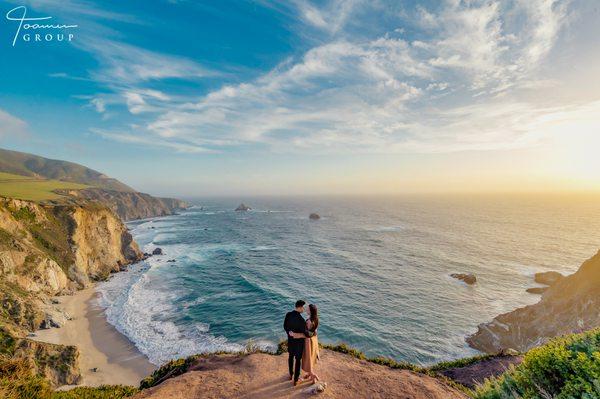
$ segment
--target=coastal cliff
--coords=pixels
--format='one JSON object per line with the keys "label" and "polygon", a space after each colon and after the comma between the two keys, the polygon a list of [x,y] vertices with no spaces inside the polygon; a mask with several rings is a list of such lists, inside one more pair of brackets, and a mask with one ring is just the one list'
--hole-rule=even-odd
{"label": "coastal cliff", "polygon": [[26,338],[29,332],[41,328],[58,327],[70,316],[57,310],[49,298],[55,295],[69,293],[87,286],[91,281],[105,279],[110,273],[119,271],[126,265],[141,259],[142,254],[123,223],[109,208],[97,204],[85,203],[70,205],[52,205],[0,197],[0,301],[2,305],[0,316],[0,354],[31,363],[33,370],[49,379],[55,385],[71,384],[79,381],[78,360],[78,351],[75,347],[34,342]]}
{"label": "coastal cliff", "polygon": [[497,316],[493,321],[479,325],[478,331],[466,339],[470,346],[483,352],[493,353],[510,348],[523,352],[540,345],[557,336],[591,329],[600,325],[600,268],[600,251],[596,255],[584,262],[576,273],[561,279],[545,291],[538,303],[528,306]]}
{"label": "coastal cliff", "polygon": [[[177,199],[154,197],[148,194],[138,192],[125,184],[100,172],[72,162],[50,159],[35,155],[21,152],[0,149],[0,173],[11,174],[3,177],[10,177],[22,184],[31,185],[37,182],[44,184],[50,181],[57,183],[76,183],[77,189],[59,184],[50,191],[61,196],[57,199],[38,198],[41,202],[78,204],[83,200],[89,202],[93,201],[107,206],[123,220],[131,220],[170,215],[189,206],[186,202]],[[0,195],[26,199],[32,198],[14,196],[21,190],[12,190],[12,194],[3,194],[0,186]],[[33,186],[23,194],[29,194]]]}
{"label": "coastal cliff", "polygon": [[118,191],[93,188],[79,190],[72,190],[67,193],[71,196],[91,201],[95,201],[106,205],[122,219],[128,221],[128,220],[143,219],[152,217],[172,215],[179,210],[185,209],[190,206],[185,201],[169,198],[154,197],[148,194],[132,191]]}

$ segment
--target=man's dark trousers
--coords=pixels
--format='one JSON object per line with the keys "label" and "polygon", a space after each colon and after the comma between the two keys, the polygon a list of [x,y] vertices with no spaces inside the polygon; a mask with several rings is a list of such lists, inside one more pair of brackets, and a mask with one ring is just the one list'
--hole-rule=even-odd
{"label": "man's dark trousers", "polygon": [[[297,346],[293,348],[288,348],[289,355],[288,359],[289,373],[291,377],[293,374],[294,381],[298,381],[300,375],[302,358],[303,352],[303,345],[301,346]],[[295,359],[295,364],[293,363]]]}

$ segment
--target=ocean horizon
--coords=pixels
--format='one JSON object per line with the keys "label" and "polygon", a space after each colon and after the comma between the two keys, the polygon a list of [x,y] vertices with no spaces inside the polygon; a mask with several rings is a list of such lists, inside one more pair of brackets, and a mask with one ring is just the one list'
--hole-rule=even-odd
{"label": "ocean horizon", "polygon": [[[176,215],[129,222],[129,229],[145,253],[160,247],[165,255],[151,257],[97,285],[100,305],[105,309],[107,320],[132,341],[154,364],[198,353],[240,350],[251,344],[272,351],[285,336],[282,325],[284,315],[299,297],[319,306],[321,316],[320,341],[327,343],[346,343],[370,355],[425,365],[480,353],[466,345],[465,337],[475,332],[478,325],[514,308],[538,302],[539,296],[526,293],[525,289],[536,286],[533,280],[534,273],[553,270],[566,274],[576,271],[580,264],[597,252],[600,239],[600,203],[592,196],[493,196],[420,196],[384,197],[259,197],[242,199],[253,210],[236,213],[240,198],[209,198],[192,200],[192,207]],[[471,287],[449,276],[453,273],[474,273],[478,282]],[[316,211],[322,219],[309,221],[309,214]]]}

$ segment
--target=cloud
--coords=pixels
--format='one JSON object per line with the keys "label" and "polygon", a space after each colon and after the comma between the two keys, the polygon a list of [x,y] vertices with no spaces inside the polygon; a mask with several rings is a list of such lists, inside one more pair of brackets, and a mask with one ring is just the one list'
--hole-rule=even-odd
{"label": "cloud", "polygon": [[106,105],[105,101],[101,98],[94,98],[90,100],[90,102],[94,107],[98,113],[104,113],[106,110]]}
{"label": "cloud", "polygon": [[335,0],[329,1],[324,7],[318,7],[311,4],[311,2],[304,0],[293,1],[300,13],[301,18],[310,25],[330,33],[336,33],[340,31],[348,21],[354,11],[365,2],[360,0]]}
{"label": "cloud", "polygon": [[[162,54],[110,40],[97,40],[90,49],[100,62],[100,67],[92,76],[117,93],[104,103],[123,102],[131,114],[141,118],[135,129],[125,128],[116,133],[102,132],[103,137],[124,142],[161,146],[178,151],[219,151],[246,146],[277,152],[438,152],[518,148],[539,145],[546,139],[537,121],[562,110],[569,116],[573,107],[585,106],[542,96],[560,83],[555,78],[542,75],[541,71],[571,16],[566,3],[557,0],[469,1],[446,0],[435,8],[416,7],[412,12],[398,13],[395,24],[388,24],[385,32],[356,35],[350,25],[369,24],[371,20],[357,21],[372,3],[356,1],[330,1],[321,6],[305,1],[295,1],[299,19],[323,32],[322,41],[301,56],[283,60],[280,65],[252,80],[236,84],[228,84],[200,96],[181,97],[176,92],[149,90],[148,83],[172,78],[204,79],[218,74],[184,57]],[[407,37],[403,25],[408,18],[419,31]],[[526,94],[533,91],[539,94],[536,101]]]}
{"label": "cloud", "polygon": [[212,152],[211,150],[195,145],[187,143],[183,143],[172,141],[159,140],[127,132],[113,132],[96,129],[92,129],[92,132],[104,138],[123,143],[142,145],[171,149],[183,153],[203,153]]}
{"label": "cloud", "polygon": [[115,86],[122,86],[155,80],[170,78],[176,78],[195,79],[218,75],[214,72],[209,70],[186,58],[152,51],[112,40],[104,40],[96,38],[93,40],[80,41],[83,49],[92,53],[100,61],[101,67],[92,73],[92,79]]}
{"label": "cloud", "polygon": [[13,138],[21,136],[26,135],[28,131],[28,126],[26,122],[16,117],[1,109],[0,110],[0,138]]}

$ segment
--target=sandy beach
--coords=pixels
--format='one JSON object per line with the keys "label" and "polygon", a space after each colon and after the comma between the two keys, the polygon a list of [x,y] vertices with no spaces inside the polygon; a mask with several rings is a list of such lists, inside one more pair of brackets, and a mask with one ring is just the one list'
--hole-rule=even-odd
{"label": "sandy beach", "polygon": [[65,310],[72,318],[63,327],[36,331],[36,336],[32,338],[39,341],[77,346],[80,352],[80,367],[83,378],[81,385],[96,386],[107,384],[113,385],[118,384],[138,386],[141,379],[148,375],[156,368],[129,340],[106,321],[102,309],[97,305],[95,288],[91,287],[69,296],[56,297],[60,303],[58,306]]}

